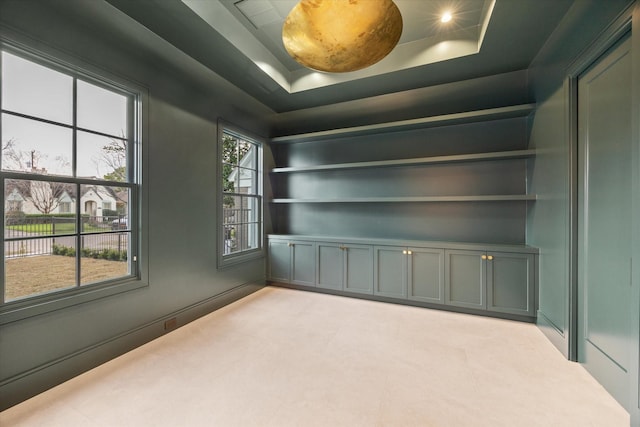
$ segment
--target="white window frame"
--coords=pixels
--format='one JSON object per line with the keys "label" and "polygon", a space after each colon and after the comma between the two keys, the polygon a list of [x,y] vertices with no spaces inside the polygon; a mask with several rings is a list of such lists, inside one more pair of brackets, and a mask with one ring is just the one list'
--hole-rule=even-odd
{"label": "white window frame", "polygon": [[[264,170],[263,153],[264,141],[265,140],[221,119],[218,120],[217,149],[217,204],[217,264],[218,268],[224,268],[255,259],[263,258],[265,256],[264,249],[264,221],[263,195],[264,191],[263,178]],[[232,253],[225,255],[225,237],[223,207],[225,194],[230,195],[224,192],[223,167],[223,137],[225,133],[233,135],[252,143],[256,145],[257,151],[257,176],[256,180],[257,192],[255,195],[257,200],[257,211],[258,235],[255,239],[257,247],[252,249]]]}
{"label": "white window frame", "polygon": [[[37,49],[31,48],[32,40],[7,29],[1,29],[0,34],[0,51],[5,51],[76,78],[82,79],[133,97],[132,110],[134,125],[130,126],[131,135],[128,137],[129,147],[129,180],[131,212],[136,221],[131,221],[131,249],[128,256],[131,267],[130,275],[124,277],[23,298],[5,302],[5,270],[4,249],[2,249],[2,261],[0,265],[0,325],[24,319],[148,286],[148,250],[146,217],[147,211],[146,185],[142,178],[142,170],[147,166],[142,134],[146,135],[147,111],[142,107],[148,103],[148,89],[85,62],[40,42]],[[31,177],[27,175],[8,171],[0,171],[1,185],[9,178],[28,179],[43,179],[42,175]],[[0,231],[4,237],[4,221],[0,221]],[[100,185],[100,181],[92,181],[86,184]],[[0,92],[0,111],[4,111],[1,104],[2,97]],[[4,190],[2,194],[4,207]]]}

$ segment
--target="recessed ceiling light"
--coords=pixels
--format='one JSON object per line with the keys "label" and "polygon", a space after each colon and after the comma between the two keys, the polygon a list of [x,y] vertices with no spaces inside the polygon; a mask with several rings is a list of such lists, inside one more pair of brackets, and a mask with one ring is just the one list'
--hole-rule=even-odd
{"label": "recessed ceiling light", "polygon": [[447,23],[451,21],[452,19],[452,15],[451,13],[447,11],[448,12],[444,12],[441,17],[441,22],[443,23]]}

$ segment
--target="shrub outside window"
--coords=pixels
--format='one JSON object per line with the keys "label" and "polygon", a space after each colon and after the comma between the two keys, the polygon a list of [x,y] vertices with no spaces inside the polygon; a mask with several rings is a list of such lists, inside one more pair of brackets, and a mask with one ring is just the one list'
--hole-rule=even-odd
{"label": "shrub outside window", "polygon": [[102,285],[122,283],[139,277],[138,259],[138,224],[125,218],[139,218],[139,171],[138,116],[139,94],[120,85],[47,58],[3,44],[1,49],[0,124],[0,176],[4,200],[2,286],[1,301],[3,305],[54,295],[61,292],[76,293]]}
{"label": "shrub outside window", "polygon": [[259,141],[227,125],[220,125],[221,131],[219,137],[220,178],[219,223],[220,229],[218,265],[223,266],[235,263],[263,255],[262,242],[262,146]]}

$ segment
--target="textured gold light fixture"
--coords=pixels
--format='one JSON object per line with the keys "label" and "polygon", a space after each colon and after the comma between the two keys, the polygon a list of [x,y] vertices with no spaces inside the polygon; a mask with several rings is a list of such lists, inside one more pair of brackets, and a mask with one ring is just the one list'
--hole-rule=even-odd
{"label": "textured gold light fixture", "polygon": [[321,71],[334,72],[347,72],[354,71],[370,66],[384,58],[395,47],[402,33],[402,17],[399,10],[392,0],[300,0],[288,15],[283,26],[282,39],[287,52],[297,61],[306,67]]}

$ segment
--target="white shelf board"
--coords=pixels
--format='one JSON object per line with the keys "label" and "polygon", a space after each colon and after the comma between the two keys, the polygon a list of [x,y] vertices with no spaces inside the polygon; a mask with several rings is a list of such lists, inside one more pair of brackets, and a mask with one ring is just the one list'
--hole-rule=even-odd
{"label": "white shelf board", "polygon": [[527,116],[535,109],[535,104],[524,104],[519,105],[472,111],[413,119],[345,128],[291,135],[271,138],[271,142],[276,143],[282,143],[303,142],[322,139],[330,139],[338,137],[362,135],[378,133],[398,131],[476,122]]}
{"label": "white shelf board", "polygon": [[430,164],[455,163],[480,161],[510,159],[531,158],[535,156],[537,150],[531,149],[529,150],[517,150],[498,152],[479,153],[428,157],[406,159],[360,162],[306,166],[296,167],[282,167],[272,169],[272,173],[309,172],[316,171],[341,170],[365,168],[405,166],[423,165]]}
{"label": "white shelf board", "polygon": [[283,204],[308,203],[395,203],[428,202],[490,202],[513,201],[535,201],[538,197],[534,194],[527,194],[525,195],[484,195],[462,196],[419,196],[397,197],[370,197],[348,198],[306,199],[300,199],[280,198],[272,199],[270,203]]}

